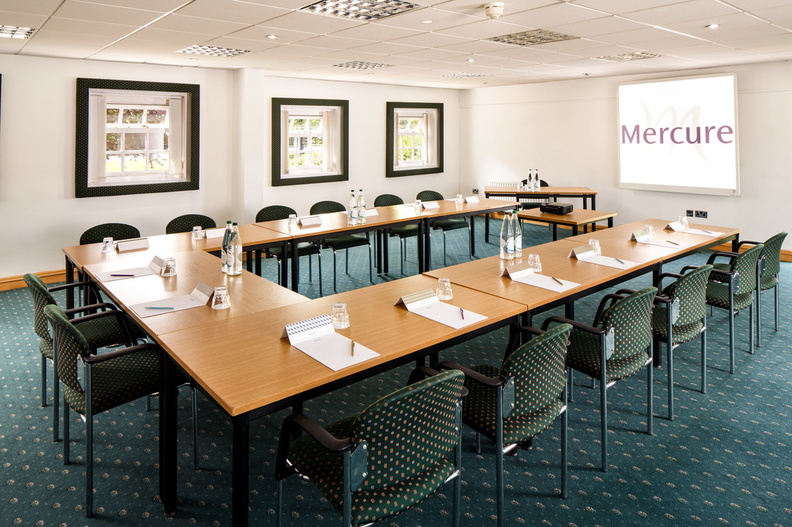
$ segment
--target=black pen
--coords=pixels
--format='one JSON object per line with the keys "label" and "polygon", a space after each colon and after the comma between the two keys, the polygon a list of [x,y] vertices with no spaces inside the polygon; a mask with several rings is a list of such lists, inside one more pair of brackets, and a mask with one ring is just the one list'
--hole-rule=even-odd
{"label": "black pen", "polygon": [[614,258],[616,261],[622,264],[626,263],[625,262],[618,258]]}
{"label": "black pen", "polygon": [[551,277],[554,281],[558,283],[558,284],[563,286],[564,285],[562,281],[555,277]]}
{"label": "black pen", "polygon": [[702,229],[702,232],[704,232],[708,234],[712,234],[712,232],[707,230]]}
{"label": "black pen", "polygon": [[136,275],[134,274],[110,274],[110,276],[115,277],[133,277]]}
{"label": "black pen", "polygon": [[460,307],[460,313],[461,317],[464,321],[465,318],[464,311],[464,309]]}
{"label": "black pen", "polygon": [[667,242],[678,246],[679,244],[671,240],[666,240]]}

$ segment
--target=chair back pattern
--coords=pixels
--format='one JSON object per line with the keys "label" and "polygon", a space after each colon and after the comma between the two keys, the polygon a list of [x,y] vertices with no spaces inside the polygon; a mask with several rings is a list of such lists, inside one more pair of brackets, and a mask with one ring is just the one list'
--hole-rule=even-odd
{"label": "chair back pattern", "polygon": [[367,475],[357,490],[374,490],[400,483],[437,465],[454,449],[459,439],[458,407],[464,383],[464,374],[457,370],[450,370],[403,388],[379,400],[359,414],[352,428],[355,445],[365,441],[368,446]]}
{"label": "chair back pattern", "polygon": [[137,238],[141,236],[140,231],[135,227],[131,225],[120,223],[104,223],[90,228],[83,233],[80,238],[79,244],[82,245],[102,242],[105,237],[112,237],[115,241],[119,240]]}
{"label": "chair back pattern", "polygon": [[568,342],[572,326],[568,324],[561,324],[553,327],[541,335],[533,338],[515,351],[505,360],[501,369],[501,376],[505,379],[514,379],[515,384],[514,408],[507,418],[524,416],[548,407],[562,397],[567,381],[566,363]]}
{"label": "chair back pattern", "polygon": [[679,315],[673,326],[684,326],[695,323],[700,323],[706,315],[706,292],[708,279],[713,266],[708,264],[687,273],[663,290],[663,294],[671,299],[679,301]]}
{"label": "chair back pattern", "polygon": [[50,334],[46,317],[44,313],[44,308],[48,305],[56,305],[56,301],[49,291],[46,285],[39,276],[28,272],[23,278],[31,293],[33,301],[34,311],[34,330],[36,334],[41,340],[40,342],[41,352],[51,358],[52,338]]}
{"label": "chair back pattern", "polygon": [[342,212],[347,210],[341,203],[334,201],[321,201],[312,205],[310,209],[310,214],[323,214],[327,213]]}
{"label": "chair back pattern", "polygon": [[374,203],[374,207],[386,206],[399,205],[404,204],[403,199],[398,196],[391,194],[383,194],[376,197]]}
{"label": "chair back pattern", "polygon": [[739,277],[736,290],[734,295],[741,295],[750,294],[756,287],[757,273],[757,259],[761,256],[764,249],[764,244],[757,244],[746,251],[738,255],[732,262],[730,270],[737,273]]}
{"label": "chair back pattern", "polygon": [[773,287],[777,281],[777,276],[780,272],[781,251],[783,243],[788,233],[782,232],[773,236],[764,242],[764,249],[761,254],[764,259],[763,270],[761,278],[761,283],[762,289],[768,289]]}
{"label": "chair back pattern", "polygon": [[256,216],[256,222],[272,221],[277,220],[288,219],[289,215],[294,214],[296,215],[296,211],[290,207],[282,205],[270,205],[259,210]]}
{"label": "chair back pattern", "polygon": [[425,190],[417,193],[416,199],[423,201],[435,201],[444,199],[443,195],[438,192],[431,190]]}
{"label": "chair back pattern", "polygon": [[608,329],[614,328],[615,334],[615,345],[613,353],[610,359],[630,358],[641,352],[645,352],[652,342],[651,321],[654,297],[657,293],[656,287],[649,287],[633,293],[618,301],[606,311],[603,317],[603,328]]}
{"label": "chair back pattern", "polygon": [[209,229],[216,228],[216,222],[211,218],[205,215],[199,214],[185,214],[172,219],[166,226],[166,234],[188,232],[192,231],[194,226],[200,226],[204,229]]}

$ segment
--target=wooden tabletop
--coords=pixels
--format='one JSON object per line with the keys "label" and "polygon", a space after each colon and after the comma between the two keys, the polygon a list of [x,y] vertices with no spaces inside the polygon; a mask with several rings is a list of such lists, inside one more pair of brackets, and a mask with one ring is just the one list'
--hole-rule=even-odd
{"label": "wooden tabletop", "polygon": [[346,231],[363,230],[369,230],[380,228],[399,223],[416,222],[422,219],[422,214],[416,214],[412,205],[394,205],[369,209],[369,212],[376,211],[375,215],[366,215],[365,220],[354,225],[349,225],[347,213],[342,212],[314,215],[309,217],[317,217],[321,219],[321,225],[305,226],[299,224],[295,227],[289,228],[287,219],[258,222],[251,225],[287,234],[296,239]]}
{"label": "wooden tabletop", "polygon": [[[285,305],[308,301],[304,296],[243,270],[241,275],[229,276],[221,272],[219,259],[203,251],[181,252],[175,255],[177,276],[166,278],[156,275],[102,282],[98,276],[100,273],[145,266],[150,262],[141,254],[121,261],[117,260],[84,266],[84,270],[115,302],[124,307],[133,319],[152,336],[213,323]],[[213,288],[222,285],[227,286],[232,307],[224,310],[213,310],[210,306],[211,300],[205,306],[177,311],[169,311],[140,319],[128,306],[144,302],[190,294],[200,281]]]}
{"label": "wooden tabletop", "polygon": [[567,214],[555,214],[543,212],[538,208],[523,210],[518,213],[518,218],[529,220],[566,225],[579,226],[606,220],[615,217],[618,213],[597,210],[581,209],[575,209]]}
{"label": "wooden tabletop", "polygon": [[587,187],[552,187],[554,186],[540,187],[539,191],[518,190],[517,185],[512,186],[485,186],[484,191],[485,195],[492,194],[502,194],[517,195],[521,197],[529,197],[532,195],[551,195],[562,196],[566,195],[571,196],[592,196],[597,195],[597,192]]}
{"label": "wooden tabletop", "polygon": [[478,202],[457,204],[454,200],[437,200],[436,202],[439,206],[436,208],[424,209],[423,215],[432,218],[437,218],[451,216],[469,216],[504,210],[512,210],[519,207],[519,202],[485,198],[480,198]]}
{"label": "wooden tabletop", "polygon": [[[458,330],[409,312],[402,306],[395,305],[401,296],[432,288],[437,284],[434,278],[418,275],[351,291],[200,326],[192,329],[162,334],[157,339],[173,358],[232,416],[273,404],[364,371],[413,354],[484,327],[516,317],[526,309],[523,305],[460,286],[454,287],[454,299],[448,303],[488,316],[486,320]],[[333,303],[340,301],[347,302],[351,326],[338,332],[379,353],[378,357],[335,372],[289,345],[288,339],[280,339],[285,325],[330,313]]]}

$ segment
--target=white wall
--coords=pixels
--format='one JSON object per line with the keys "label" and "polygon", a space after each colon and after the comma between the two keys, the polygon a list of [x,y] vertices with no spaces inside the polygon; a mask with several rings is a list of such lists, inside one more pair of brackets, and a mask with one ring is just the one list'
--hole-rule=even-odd
{"label": "white wall", "polygon": [[[525,177],[529,168],[539,168],[541,177],[554,186],[588,186],[598,191],[597,208],[617,212],[617,225],[648,217],[674,218],[688,209],[707,210],[710,216],[703,223],[741,228],[743,239],[764,239],[777,232],[792,229],[792,180],[789,175],[792,164],[792,66],[787,62],[671,74],[596,78],[519,86],[484,88],[462,93],[461,185],[465,192],[485,186],[489,181],[516,181]],[[718,72],[734,72],[737,76],[741,197],[725,197],[623,189],[618,187],[617,87],[620,82]],[[792,240],[787,240],[785,249],[792,249]]]}
{"label": "white wall", "polygon": [[[305,214],[313,202],[329,198],[345,203],[350,188],[363,188],[372,202],[376,194],[388,192],[410,199],[419,191],[429,187],[448,194],[457,193],[459,168],[459,91],[376,85],[267,78],[263,70],[220,70],[0,55],[2,86],[0,117],[0,225],[4,225],[2,242],[6,249],[0,261],[0,278],[64,268],[61,247],[78,244],[79,235],[90,226],[105,222],[123,222],[137,226],[144,236],[164,233],[166,223],[177,215],[194,212],[207,214],[220,223],[228,219],[252,223],[259,208],[269,204],[286,204]],[[80,77],[192,83],[201,85],[200,189],[196,191],[76,199],[74,193],[75,78]],[[350,100],[350,181],[276,188],[270,186],[270,98],[283,96]],[[385,101],[445,102],[446,124],[446,166],[444,174],[388,179],[384,178]]]}

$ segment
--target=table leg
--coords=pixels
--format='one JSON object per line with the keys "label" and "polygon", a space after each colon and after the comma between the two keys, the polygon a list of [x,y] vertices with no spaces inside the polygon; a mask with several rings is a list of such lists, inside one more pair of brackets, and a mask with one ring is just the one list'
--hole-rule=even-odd
{"label": "table leg", "polygon": [[289,252],[290,246],[290,242],[283,242],[281,249],[281,254],[282,256],[280,264],[280,274],[279,281],[280,285],[286,287],[288,283],[289,267],[289,263],[290,257]]}
{"label": "table leg", "polygon": [[418,231],[416,239],[416,244],[418,264],[418,274],[428,271],[428,267],[426,259],[425,233],[426,227],[424,220],[419,220],[418,225]]}
{"label": "table leg", "polygon": [[425,268],[423,272],[429,271],[432,267],[431,260],[431,226],[427,218],[425,225],[424,240],[425,249],[424,247],[425,255]]}
{"label": "table leg", "polygon": [[485,214],[485,243],[490,243],[489,239],[490,237],[490,213]]}
{"label": "table leg", "polygon": [[249,425],[247,415],[243,414],[232,418],[233,429],[232,452],[232,525],[236,527],[247,527],[248,523],[249,467]]}
{"label": "table leg", "polygon": [[614,221],[613,217],[609,217],[607,221],[608,225],[608,228],[613,228]]}
{"label": "table leg", "polygon": [[[65,280],[67,284],[74,283],[75,266],[68,257],[65,257]],[[74,288],[67,288],[66,305],[66,309],[73,309],[75,305],[74,296]]]}
{"label": "table leg", "polygon": [[475,257],[475,237],[474,220],[475,216],[470,216],[470,258]]}
{"label": "table leg", "polygon": [[159,443],[160,481],[160,488],[159,492],[165,517],[171,517],[175,515],[177,508],[177,403],[176,368],[166,351],[160,350],[160,374],[159,429],[160,439]]}
{"label": "table leg", "polygon": [[[298,247],[298,240],[291,240],[290,245],[291,243],[291,289],[296,292],[298,292],[299,282],[299,270]],[[318,257],[321,258],[321,253]],[[320,290],[320,295],[322,293]]]}
{"label": "table leg", "polygon": [[573,236],[576,236],[578,233],[578,226],[576,225],[574,225],[572,226]]}
{"label": "table leg", "polygon": [[557,239],[557,224],[553,223],[552,226],[552,231],[553,241],[556,241]]}

